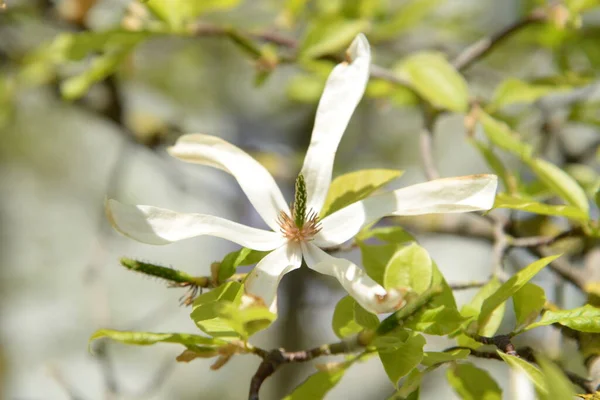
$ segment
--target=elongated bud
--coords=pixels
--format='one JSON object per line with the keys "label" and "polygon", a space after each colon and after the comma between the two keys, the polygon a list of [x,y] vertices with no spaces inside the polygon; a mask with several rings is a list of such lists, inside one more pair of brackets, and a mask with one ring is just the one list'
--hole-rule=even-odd
{"label": "elongated bud", "polygon": [[208,283],[208,278],[204,277],[194,277],[184,272],[170,268],[153,264],[127,258],[121,258],[120,261],[121,265],[130,270],[142,273],[163,279],[170,282],[177,283],[186,283],[201,286],[206,286]]}
{"label": "elongated bud", "polygon": [[304,179],[303,174],[299,174],[295,184],[295,198],[293,206],[293,217],[297,227],[302,228],[305,222],[306,214],[307,197],[307,193],[306,184]]}

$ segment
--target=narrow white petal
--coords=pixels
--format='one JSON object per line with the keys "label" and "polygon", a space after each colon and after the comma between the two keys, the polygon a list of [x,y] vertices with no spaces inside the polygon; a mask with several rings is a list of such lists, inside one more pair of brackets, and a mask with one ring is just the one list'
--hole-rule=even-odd
{"label": "narrow white petal", "polygon": [[306,181],[308,198],[307,208],[318,212],[323,206],[331,180],[334,158],[340,141],[351,117],[363,94],[368,80],[371,57],[369,44],[364,34],[359,34],[352,43],[347,52],[350,62],[342,62],[333,69],[327,81],[317,109],[316,117],[311,139],[302,170]]}
{"label": "narrow white petal", "polygon": [[362,227],[385,216],[419,215],[441,213],[457,213],[488,210],[493,206],[497,185],[497,177],[493,175],[473,175],[467,176],[434,180],[400,189],[379,195],[373,196],[353,204],[328,216],[321,221],[322,229],[315,237],[314,243],[320,247],[336,246],[355,236]]}
{"label": "narrow white petal", "polygon": [[281,234],[250,227],[221,218],[209,215],[180,213],[166,209],[143,205],[127,205],[109,199],[106,203],[106,214],[115,229],[128,237],[147,244],[162,245],[197,236],[206,235],[218,237],[232,241],[242,246],[261,251],[271,250],[282,245],[285,241]]}
{"label": "narrow white petal", "polygon": [[349,294],[364,308],[369,311],[375,313],[383,313],[392,312],[404,305],[404,300],[402,294],[395,290],[386,291],[383,287],[370,278],[363,270],[350,261],[333,257],[328,254],[311,243],[302,245],[303,253],[304,258],[308,267],[320,273],[335,277]]}
{"label": "narrow white petal", "polygon": [[245,280],[244,285],[246,294],[259,298],[269,307],[270,311],[277,312],[277,289],[280,281],[285,274],[301,267],[302,253],[298,245],[286,244],[275,250],[262,259],[251,272]]}
{"label": "narrow white petal", "polygon": [[286,203],[284,198],[272,175],[258,162],[244,151],[224,140],[214,136],[199,134],[191,134],[180,137],[174,146],[167,150],[173,156],[187,162],[211,166],[227,172],[234,176],[252,204],[268,226],[277,231],[279,227],[277,223],[279,212],[283,210],[288,211],[289,207]]}

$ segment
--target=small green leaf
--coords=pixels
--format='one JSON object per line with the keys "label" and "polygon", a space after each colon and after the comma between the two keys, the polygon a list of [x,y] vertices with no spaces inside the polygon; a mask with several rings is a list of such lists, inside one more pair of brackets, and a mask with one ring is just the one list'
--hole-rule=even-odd
{"label": "small green leaf", "polygon": [[396,288],[410,288],[417,293],[422,293],[430,287],[433,273],[432,265],[432,261],[425,249],[416,243],[413,243],[397,250],[389,261],[385,269],[383,281],[385,289]]}
{"label": "small green leaf", "polygon": [[332,389],[333,389],[343,376],[347,368],[339,367],[341,368],[336,368],[330,371],[320,371],[308,377],[305,381],[298,385],[290,395],[286,396],[283,400],[299,400],[312,399],[319,400],[324,399],[327,393]]}
{"label": "small green leaf", "polygon": [[465,400],[502,400],[502,390],[488,372],[475,366],[470,363],[453,364],[447,371],[447,378],[449,383],[460,397]]}
{"label": "small green leaf", "polygon": [[398,251],[399,247],[397,244],[369,245],[359,241],[358,243],[361,251],[362,261],[362,265],[369,276],[379,284],[383,285],[383,281],[387,264],[394,254]]}
{"label": "small green leaf", "polygon": [[551,93],[560,93],[572,89],[571,86],[543,83],[529,83],[513,78],[509,78],[501,83],[496,89],[493,96],[489,107],[493,109],[498,109],[513,104],[530,104]]}
{"label": "small green leaf", "polygon": [[388,376],[396,388],[399,379],[407,374],[420,363],[423,358],[423,348],[426,342],[425,338],[421,335],[417,334],[412,334],[407,340],[396,348],[379,350],[379,356],[386,372]]}
{"label": "small green leaf", "polygon": [[241,309],[239,304],[228,302],[217,303],[216,308],[219,319],[223,320],[239,334],[244,339],[246,339],[255,333],[268,327],[276,318],[276,314],[269,311],[267,307],[258,305],[254,305],[242,308]]}
{"label": "small green leaf", "polygon": [[334,332],[340,339],[359,332],[364,328],[355,320],[355,308],[356,302],[351,296],[345,296],[336,305],[332,321],[332,328]]}
{"label": "small green leaf", "polygon": [[414,368],[407,376],[404,380],[402,385],[396,393],[395,396],[387,400],[397,399],[402,400],[419,400],[419,391],[424,373],[419,370],[418,368]]}
{"label": "small green leaf", "polygon": [[536,285],[531,283],[527,283],[513,295],[513,305],[516,318],[517,327],[529,324],[537,318],[545,304],[546,300],[545,293],[543,289]]}
{"label": "small green leaf", "polygon": [[486,324],[494,310],[506,301],[520,289],[542,269],[551,262],[561,256],[559,255],[552,256],[546,257],[532,263],[517,273],[506,282],[494,293],[484,301],[481,308],[481,312],[478,319],[479,326],[482,326]]}
{"label": "small green leaf", "polygon": [[397,70],[400,75],[406,78],[420,95],[435,107],[457,112],[465,112],[468,107],[468,90],[467,85],[464,79],[448,61],[444,55],[440,53],[430,52],[423,52],[410,56],[403,60],[401,64]]}
{"label": "small green leaf", "polygon": [[530,145],[523,142],[517,133],[513,132],[507,124],[499,121],[484,112],[480,112],[478,116],[479,120],[483,127],[484,132],[490,141],[496,146],[508,152],[513,154],[522,159],[526,159],[530,158],[534,148]]}
{"label": "small green leaf", "polygon": [[192,21],[202,14],[211,11],[223,11],[231,9],[237,6],[241,0],[147,0],[145,3],[155,16],[168,23],[171,28],[178,31],[184,28],[185,24]]}
{"label": "small green leaf", "polygon": [[[495,277],[479,290],[472,300],[461,309],[461,315],[472,320],[477,320],[481,312],[484,301],[497,291],[501,284]],[[477,327],[477,334],[485,336],[493,336],[497,331],[503,319],[506,305],[502,304],[495,309],[487,320],[486,323]]]}
{"label": "small green leaf", "polygon": [[299,58],[312,59],[327,55],[333,54],[346,49],[352,41],[358,34],[367,30],[370,22],[363,20],[352,20],[324,18],[319,20],[313,21],[309,26],[299,49]]}
{"label": "small green leaf", "polygon": [[534,384],[538,390],[542,393],[547,394],[548,392],[542,372],[534,366],[528,362],[521,358],[501,352],[502,351],[497,350],[497,352],[504,361],[512,368],[525,373]]}
{"label": "small green leaf", "polygon": [[438,335],[446,335],[455,331],[464,323],[465,319],[457,309],[452,290],[447,284],[434,261],[432,265],[432,279],[431,288],[442,287],[442,292],[436,296],[428,303],[404,322],[404,327],[427,334]]}
{"label": "small green leaf", "polygon": [[504,193],[497,193],[495,201],[494,208],[505,208],[528,212],[543,215],[560,216],[580,221],[585,221],[589,219],[588,214],[575,207],[567,205],[549,205],[537,202],[531,199],[512,196]]}
{"label": "small green leaf", "polygon": [[335,178],[330,185],[326,200],[321,212],[320,217],[322,218],[349,205],[367,197],[378,189],[401,176],[404,171],[381,169],[367,169],[348,173]]}
{"label": "small green leaf", "polygon": [[270,252],[266,251],[258,251],[245,248],[240,248],[242,249],[227,254],[220,263],[218,271],[218,282],[224,282],[234,274],[239,266],[243,266],[256,264]]}
{"label": "small green leaf", "polygon": [[583,332],[600,333],[600,309],[587,304],[582,307],[569,310],[553,311],[546,311],[540,320],[526,327],[525,330],[529,330],[537,327],[549,325],[557,323],[575,330]]}
{"label": "small green leaf", "polygon": [[371,330],[375,330],[378,326],[380,322],[378,316],[370,312],[365,309],[359,304],[355,302],[354,309],[354,314],[356,322],[364,328]]}
{"label": "small green leaf", "polygon": [[470,142],[477,148],[484,158],[487,164],[499,177],[506,190],[511,193],[515,190],[517,182],[514,176],[504,165],[501,159],[495,154],[493,149],[488,145],[476,139],[469,139]]}
{"label": "small green leaf", "polygon": [[403,2],[398,10],[393,14],[381,21],[377,22],[370,37],[376,40],[382,40],[389,39],[396,37],[400,34],[407,31],[417,25],[444,0],[409,0]]}
{"label": "small green leaf", "polygon": [[527,163],[540,180],[558,196],[569,204],[577,208],[587,215],[589,211],[589,205],[587,197],[584,191],[575,180],[560,168],[553,164],[538,158],[527,161]]}
{"label": "small green leaf", "polygon": [[425,352],[421,364],[428,367],[449,362],[463,359],[467,357],[471,352],[467,349],[453,349],[455,350],[440,352]]}
{"label": "small green leaf", "polygon": [[222,317],[221,312],[221,305],[230,303],[239,304],[243,291],[242,285],[238,282],[228,282],[200,296],[194,302],[190,317],[202,331],[213,337],[236,338],[240,336],[236,330],[227,319]]}
{"label": "small green leaf", "polygon": [[90,343],[95,340],[106,337],[121,343],[135,345],[150,345],[161,342],[168,343],[175,343],[185,345],[195,345],[204,347],[209,346],[219,347],[227,343],[221,340],[192,334],[178,333],[159,333],[145,332],[123,331],[108,329],[100,329],[93,334],[89,339]]}

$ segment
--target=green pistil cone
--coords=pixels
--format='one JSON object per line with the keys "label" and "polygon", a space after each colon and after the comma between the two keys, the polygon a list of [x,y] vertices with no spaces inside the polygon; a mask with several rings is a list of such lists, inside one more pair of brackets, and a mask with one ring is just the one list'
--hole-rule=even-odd
{"label": "green pistil cone", "polygon": [[293,207],[293,214],[295,222],[297,227],[302,228],[304,224],[306,215],[307,195],[306,183],[302,174],[299,174],[295,184],[295,197]]}

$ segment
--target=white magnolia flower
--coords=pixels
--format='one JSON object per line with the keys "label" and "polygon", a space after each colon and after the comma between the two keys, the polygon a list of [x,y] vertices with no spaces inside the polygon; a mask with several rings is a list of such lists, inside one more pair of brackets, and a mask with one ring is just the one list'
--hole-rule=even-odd
{"label": "white magnolia flower", "polygon": [[208,165],[225,171],[234,176],[250,201],[272,231],[253,228],[211,215],[179,213],[165,209],[145,205],[131,206],[112,200],[107,201],[107,214],[116,229],[127,236],[147,244],[165,244],[202,235],[209,235],[223,238],[252,249],[271,252],[260,261],[244,282],[246,293],[261,298],[272,310],[276,310],[276,293],[279,282],[285,274],[300,267],[303,259],[308,267],[320,273],[335,277],[350,295],[364,308],[375,313],[391,312],[402,306],[404,301],[400,292],[395,290],[387,291],[352,262],[330,256],[324,249],[342,244],[356,235],[361,228],[385,216],[465,212],[491,209],[498,181],[495,175],[477,175],[431,181],[363,199],[319,220],[318,216],[324,204],[331,181],[333,161],[339,142],[355,108],[363,95],[369,75],[370,55],[369,43],[361,33],[353,42],[348,50],[348,61],[336,66],[329,77],[319,103],[311,140],[297,184],[296,200],[291,209],[270,173],[259,163],[239,148],[217,137],[199,134],[183,135],[169,151],[171,155],[187,162]]}

